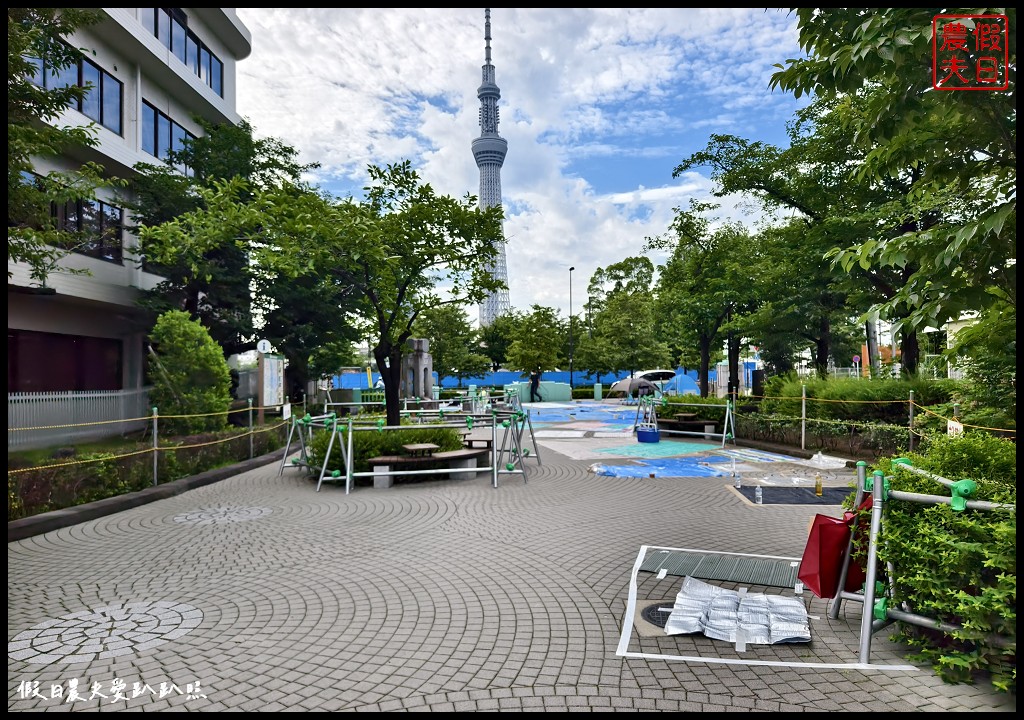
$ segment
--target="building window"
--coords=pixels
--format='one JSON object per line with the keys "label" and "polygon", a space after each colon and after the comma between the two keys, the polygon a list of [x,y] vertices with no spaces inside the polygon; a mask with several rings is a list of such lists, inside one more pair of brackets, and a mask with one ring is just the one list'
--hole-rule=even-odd
{"label": "building window", "polygon": [[110,262],[121,264],[123,259],[124,212],[122,208],[97,200],[78,200],[68,202],[61,206],[54,206],[53,211],[58,229],[76,236],[77,242],[73,248],[74,252]]}
{"label": "building window", "polygon": [[[142,108],[142,150],[164,161],[168,161],[168,153],[173,151],[178,152],[184,150],[186,141],[195,140],[196,136],[158,110],[148,102],[143,101]],[[182,164],[176,164],[175,168],[187,176],[192,176],[192,169]]]}
{"label": "building window", "polygon": [[122,389],[123,342],[116,339],[8,329],[8,392],[37,392],[115,390]]}
{"label": "building window", "polygon": [[[66,250],[114,263],[123,264],[124,212],[122,208],[100,200],[83,199],[68,201],[62,204],[50,203],[49,214],[53,225],[45,226],[38,222],[30,222],[37,229],[52,228],[71,236],[65,246],[62,241],[61,246]],[[46,184],[54,182],[33,173],[23,172],[20,178],[25,185],[34,185],[44,193]],[[14,222],[9,219],[9,225],[14,226]]]}
{"label": "building window", "polygon": [[152,34],[195,74],[219,96],[223,97],[223,62],[203,44],[196,34],[188,29],[187,17],[181,8],[141,8],[140,19],[144,27]]}
{"label": "building window", "polygon": [[85,95],[79,100],[72,102],[71,107],[120,136],[122,129],[123,84],[113,76],[88,59],[82,58],[76,63],[64,68],[48,68],[44,62],[34,59],[35,70],[31,77],[34,82],[49,89],[71,86],[79,86],[87,88]]}

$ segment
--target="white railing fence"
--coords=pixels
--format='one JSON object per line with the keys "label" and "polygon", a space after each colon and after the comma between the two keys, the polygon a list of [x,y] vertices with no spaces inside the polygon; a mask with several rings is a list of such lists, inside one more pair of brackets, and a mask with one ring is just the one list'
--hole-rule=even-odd
{"label": "white railing fence", "polygon": [[107,391],[20,392],[8,394],[8,450],[52,447],[79,441],[94,440],[140,430],[146,427],[151,412],[148,396],[149,388]]}

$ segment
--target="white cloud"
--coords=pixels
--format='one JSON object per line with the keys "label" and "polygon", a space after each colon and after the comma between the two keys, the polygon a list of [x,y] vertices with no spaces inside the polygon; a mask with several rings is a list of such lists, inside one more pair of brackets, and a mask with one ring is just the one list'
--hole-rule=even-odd
{"label": "white cloud", "polygon": [[[799,55],[794,19],[778,9],[498,9],[491,9],[492,57],[501,94],[499,133],[509,142],[502,180],[511,302],[521,310],[538,303],[568,311],[568,266],[575,265],[573,298],[583,298],[591,274],[598,268],[639,253],[646,237],[665,233],[676,207],[686,207],[691,196],[721,203],[719,214],[751,222],[736,198],[714,199],[706,171],[672,179],[672,169],[690,154],[704,147],[711,133],[725,133],[785,145],[785,124],[799,104],[792,97],[767,89],[773,65]],[[484,60],[484,9],[237,8],[238,16],[253,34],[253,54],[238,65],[238,112],[251,121],[258,135],[274,137],[297,149],[302,162],[320,162],[317,182],[334,193],[361,196],[367,164],[383,165],[408,159],[436,191],[457,197],[479,192],[479,175],[469,146],[479,134],[477,89]]]}

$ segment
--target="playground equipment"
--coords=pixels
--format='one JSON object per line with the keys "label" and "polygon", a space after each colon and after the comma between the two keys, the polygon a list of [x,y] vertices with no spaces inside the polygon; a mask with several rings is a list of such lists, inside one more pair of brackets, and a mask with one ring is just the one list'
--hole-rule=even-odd
{"label": "playground equipment", "polygon": [[[727,440],[731,440],[735,446],[735,415],[733,401],[728,399],[725,404],[725,415],[722,425],[722,430],[719,434],[708,430],[713,423],[708,423],[702,431],[680,430],[664,426],[670,422],[665,420],[659,428],[659,433],[689,436],[699,436],[706,439],[715,439],[720,438],[723,449]],[[720,407],[722,406],[697,403],[671,403],[671,408],[690,407],[706,409],[710,407]],[[663,408],[669,405],[663,396],[659,401]]]}
{"label": "playground equipment", "polygon": [[[347,426],[332,415],[327,416],[296,418],[290,431],[285,451],[286,458],[293,450],[293,441],[300,448],[300,456],[292,460],[292,466],[305,468],[310,472],[318,473],[317,492],[325,480],[345,480],[345,494],[350,493],[355,479],[361,477],[377,478],[398,475],[431,475],[450,474],[461,470],[451,467],[441,467],[417,470],[404,469],[396,470],[376,468],[370,471],[358,472],[354,470],[353,438],[356,432],[384,432],[394,430],[409,430],[410,425],[386,426],[384,418],[356,424],[354,416],[349,416]],[[497,488],[500,474],[522,474],[526,480],[525,459],[532,455],[539,465],[541,461],[528,412],[496,411],[492,405],[489,413],[436,410],[416,410],[405,413],[421,424],[470,430],[491,427],[489,465],[474,467],[475,472],[491,472],[492,487]],[[314,466],[309,459],[308,450],[313,428],[328,429],[331,433],[322,466]],[[338,470],[327,472],[332,454],[341,448],[344,472]],[[439,453],[434,456],[443,461],[455,453]],[[498,427],[503,428],[502,443],[498,444]],[[524,434],[529,430],[529,443],[524,443]],[[283,459],[279,476],[287,463]],[[459,455],[470,451],[459,451]]]}
{"label": "playground equipment", "polygon": [[[829,612],[831,619],[838,619],[843,600],[863,603],[864,607],[861,617],[859,661],[866,664],[870,662],[871,635],[895,622],[902,622],[953,634],[965,628],[914,613],[907,602],[898,607],[891,607],[890,603],[894,593],[894,569],[889,562],[886,567],[888,582],[878,581],[878,556],[879,540],[886,504],[891,500],[928,504],[948,504],[955,512],[976,511],[1016,512],[1016,505],[973,500],[969,499],[977,490],[976,482],[968,479],[953,481],[913,466],[909,460],[902,458],[894,461],[896,471],[906,471],[930,478],[949,488],[951,495],[945,496],[895,491],[891,490],[889,479],[880,471],[874,472],[872,478],[866,478],[866,462],[857,463],[858,485],[853,506],[861,507],[868,493],[871,497],[871,515],[864,586],[861,592],[850,592],[845,589],[848,575],[852,572],[851,561],[857,533],[852,533],[842,556],[838,585]],[[1014,641],[998,636],[989,638],[994,645],[1001,646]]]}
{"label": "playground equipment", "polygon": [[522,474],[524,483],[528,482],[526,464],[526,459],[531,455],[531,449],[523,445],[523,437],[525,430],[529,429],[530,439],[533,449],[533,455],[539,466],[541,461],[533,431],[529,412],[519,411],[508,414],[501,422],[504,432],[501,445],[496,454],[494,475],[493,479],[494,487],[498,485],[498,475],[503,474]]}
{"label": "playground equipment", "polygon": [[[282,475],[292,451],[293,440],[298,444],[300,456],[291,460],[292,467],[305,468],[310,472],[319,471],[318,490],[324,478],[330,455],[333,448],[339,425],[336,413],[332,412],[324,415],[314,416],[307,414],[301,417],[294,417],[289,432],[278,476]],[[313,431],[318,428],[331,431],[331,436],[322,466],[318,467],[311,464],[308,451],[313,435]],[[340,478],[340,471],[333,471],[332,476]],[[344,454],[344,443],[340,444]]]}
{"label": "playground equipment", "polygon": [[660,441],[660,434],[657,421],[656,406],[657,402],[653,396],[644,396],[640,398],[637,408],[637,414],[634,422],[634,426],[637,436],[639,442],[655,443]]}

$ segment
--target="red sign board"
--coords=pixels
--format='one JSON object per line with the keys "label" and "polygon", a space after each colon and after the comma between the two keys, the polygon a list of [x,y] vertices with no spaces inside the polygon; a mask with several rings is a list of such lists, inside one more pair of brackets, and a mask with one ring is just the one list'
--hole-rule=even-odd
{"label": "red sign board", "polygon": [[1009,85],[1008,70],[1008,57],[1009,24],[1007,15],[989,14],[969,15],[941,14],[933,16],[932,41],[933,48],[932,83],[935,90],[1007,90]]}

